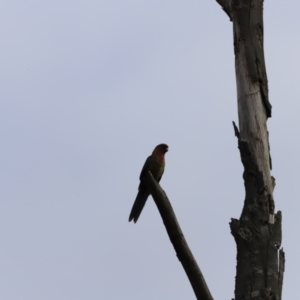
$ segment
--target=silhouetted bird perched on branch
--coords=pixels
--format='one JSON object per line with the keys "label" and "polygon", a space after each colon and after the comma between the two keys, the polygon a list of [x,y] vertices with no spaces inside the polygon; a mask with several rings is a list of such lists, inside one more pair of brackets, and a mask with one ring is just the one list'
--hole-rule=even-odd
{"label": "silhouetted bird perched on branch", "polygon": [[147,159],[142,169],[140,176],[140,183],[138,189],[139,190],[131,211],[129,218],[129,223],[132,219],[136,223],[140,215],[148,197],[150,193],[147,187],[142,180],[146,175],[150,171],[156,181],[159,182],[164,172],[165,164],[165,154],[168,150],[168,145],[164,144],[160,144],[156,146],[151,155]]}

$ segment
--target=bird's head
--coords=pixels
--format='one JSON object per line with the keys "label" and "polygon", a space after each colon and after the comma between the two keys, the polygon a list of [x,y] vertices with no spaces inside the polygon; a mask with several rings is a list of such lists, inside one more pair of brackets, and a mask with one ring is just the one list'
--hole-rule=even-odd
{"label": "bird's head", "polygon": [[160,145],[156,146],[153,152],[153,153],[157,153],[164,154],[167,152],[168,152],[169,147],[168,146],[167,144],[158,144]]}

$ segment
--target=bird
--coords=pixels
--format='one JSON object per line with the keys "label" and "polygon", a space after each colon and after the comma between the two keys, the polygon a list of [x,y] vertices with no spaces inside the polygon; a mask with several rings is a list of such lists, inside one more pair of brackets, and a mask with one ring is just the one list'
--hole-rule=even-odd
{"label": "bird", "polygon": [[164,172],[165,164],[165,154],[169,148],[167,144],[158,144],[154,149],[152,153],[146,160],[143,167],[139,178],[140,182],[138,189],[138,193],[129,216],[129,223],[133,220],[135,224],[136,223],[142,211],[148,197],[149,197],[150,193],[149,189],[143,181],[143,179],[147,174],[150,171],[154,179],[159,182]]}

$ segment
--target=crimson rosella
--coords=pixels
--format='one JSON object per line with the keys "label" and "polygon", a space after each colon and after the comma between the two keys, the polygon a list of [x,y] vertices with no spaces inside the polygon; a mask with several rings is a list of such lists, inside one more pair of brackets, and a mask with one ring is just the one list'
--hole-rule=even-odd
{"label": "crimson rosella", "polygon": [[132,219],[136,223],[139,217],[148,197],[150,193],[146,185],[142,180],[146,175],[150,171],[156,181],[159,182],[164,172],[165,164],[165,154],[168,150],[168,145],[164,144],[160,144],[156,146],[151,155],[147,159],[142,169],[140,176],[140,183],[138,189],[138,193],[132,208],[129,218],[129,223]]}

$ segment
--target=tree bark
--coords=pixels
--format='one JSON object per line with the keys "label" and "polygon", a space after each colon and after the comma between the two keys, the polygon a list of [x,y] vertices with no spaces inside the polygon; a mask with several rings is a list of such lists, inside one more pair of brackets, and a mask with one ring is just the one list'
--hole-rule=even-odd
{"label": "tree bark", "polygon": [[167,196],[158,183],[154,179],[151,173],[149,171],[145,178],[143,179],[147,185],[156,204],[163,220],[166,229],[174,248],[178,258],[182,265],[188,277],[193,289],[197,299],[200,300],[213,300],[213,299],[207,285],[200,269],[185,239],[178,222],[170,202]]}
{"label": "tree bark", "polygon": [[231,232],[237,244],[237,268],[235,290],[235,300],[258,299],[281,300],[284,266],[284,253],[282,249],[279,251],[281,244],[281,212],[274,214],[275,206],[273,196],[273,191],[275,184],[275,179],[269,174],[272,167],[267,126],[267,120],[271,115],[271,105],[268,98],[268,84],[264,58],[263,39],[263,0],[217,0],[233,23],[235,63],[238,105],[239,128],[234,124],[235,133],[238,139],[238,145],[244,169],[243,175],[246,195],[242,212],[239,220],[233,218],[230,224]]}

